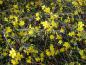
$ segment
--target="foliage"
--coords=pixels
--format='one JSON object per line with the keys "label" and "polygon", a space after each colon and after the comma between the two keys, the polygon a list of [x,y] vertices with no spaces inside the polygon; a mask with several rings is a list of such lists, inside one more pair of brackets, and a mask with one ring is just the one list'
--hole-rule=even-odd
{"label": "foliage", "polygon": [[86,65],[86,0],[0,0],[0,65],[30,65],[28,64],[35,65]]}

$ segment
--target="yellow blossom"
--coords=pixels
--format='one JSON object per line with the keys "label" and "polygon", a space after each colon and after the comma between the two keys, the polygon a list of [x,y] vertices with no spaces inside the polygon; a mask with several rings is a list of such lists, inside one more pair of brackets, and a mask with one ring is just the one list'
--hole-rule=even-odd
{"label": "yellow blossom", "polygon": [[33,29],[30,29],[28,32],[29,35],[33,35],[34,33]]}
{"label": "yellow blossom", "polygon": [[50,35],[50,38],[51,40],[54,39],[54,35]]}
{"label": "yellow blossom", "polygon": [[75,32],[73,30],[71,33],[70,31],[68,35],[71,36],[75,36]]}
{"label": "yellow blossom", "polygon": [[58,43],[61,44],[64,42],[61,40],[59,40]]}
{"label": "yellow blossom", "polygon": [[10,15],[9,18],[10,20],[14,21],[18,21],[18,17],[14,15]]}
{"label": "yellow blossom", "polygon": [[37,17],[35,18],[37,22],[38,21],[40,20],[40,17]]}
{"label": "yellow blossom", "polygon": [[68,42],[64,42],[63,46],[67,48],[66,49],[70,48],[70,44]]}
{"label": "yellow blossom", "polygon": [[60,49],[60,52],[64,52],[65,50],[64,46],[63,48]]}
{"label": "yellow blossom", "polygon": [[38,22],[40,19],[39,15],[40,15],[38,11],[35,16],[37,17],[35,18]]}
{"label": "yellow blossom", "polygon": [[16,51],[12,48],[10,51],[9,57],[10,56],[13,58],[17,57],[16,56]]}
{"label": "yellow blossom", "polygon": [[8,33],[12,32],[12,29],[10,27],[6,27],[6,33]]}
{"label": "yellow blossom", "polygon": [[45,7],[44,10],[45,11],[43,12],[50,13],[50,8],[49,7]]}
{"label": "yellow blossom", "polygon": [[86,56],[84,52],[84,50],[79,50],[79,54],[80,54],[82,59],[86,60]]}
{"label": "yellow blossom", "polygon": [[51,26],[47,29],[45,30],[48,32],[52,31],[53,27]]}
{"label": "yellow blossom", "polygon": [[24,21],[20,21],[19,24],[20,26],[24,26],[25,22]]}
{"label": "yellow blossom", "polygon": [[85,29],[83,27],[84,25],[81,20],[80,22],[79,20],[77,30],[79,31],[83,31]]}
{"label": "yellow blossom", "polygon": [[51,56],[51,51],[50,53],[49,49],[46,49],[46,54],[47,56]]}
{"label": "yellow blossom", "polygon": [[79,50],[80,55],[83,56],[84,54],[84,50]]}
{"label": "yellow blossom", "polygon": [[18,60],[14,59],[12,59],[11,62],[13,65],[17,65],[19,63]]}
{"label": "yellow blossom", "polygon": [[45,7],[45,6],[44,4],[42,7],[43,11]]}
{"label": "yellow blossom", "polygon": [[38,11],[36,14],[36,18],[37,17],[40,15]]}
{"label": "yellow blossom", "polygon": [[64,33],[64,28],[61,28],[60,31],[62,33]]}
{"label": "yellow blossom", "polygon": [[12,23],[14,26],[18,26],[18,22],[17,21],[13,21]]}
{"label": "yellow blossom", "polygon": [[62,39],[62,36],[57,34],[57,39]]}
{"label": "yellow blossom", "polygon": [[80,38],[81,34],[80,31],[79,33],[78,31],[77,36],[79,36]]}
{"label": "yellow blossom", "polygon": [[39,62],[41,60],[39,59],[41,58],[37,57],[35,58],[36,62]]}
{"label": "yellow blossom", "polygon": [[55,52],[55,50],[53,44],[50,44],[50,51],[52,56],[54,56]]}
{"label": "yellow blossom", "polygon": [[40,57],[41,63],[44,59],[44,53],[42,53],[44,52],[40,53]]}
{"label": "yellow blossom", "polygon": [[16,58],[17,60],[21,60],[22,57],[23,59],[23,55],[21,55],[18,51],[16,54]]}
{"label": "yellow blossom", "polygon": [[32,59],[31,56],[29,56],[26,61],[28,62],[26,63],[31,63],[32,62],[31,59]]}
{"label": "yellow blossom", "polygon": [[51,12],[50,15],[50,19],[53,20],[59,16],[57,15],[56,15]]}
{"label": "yellow blossom", "polygon": [[44,26],[44,29],[46,29],[50,27],[50,23],[46,21],[40,23]]}
{"label": "yellow blossom", "polygon": [[28,49],[28,50],[27,54],[32,53],[38,53],[38,50],[34,49],[34,46],[30,46]]}
{"label": "yellow blossom", "polygon": [[54,21],[51,22],[52,27],[57,27],[58,25],[59,24]]}
{"label": "yellow blossom", "polygon": [[83,27],[78,27],[77,30],[79,31],[83,31]]}

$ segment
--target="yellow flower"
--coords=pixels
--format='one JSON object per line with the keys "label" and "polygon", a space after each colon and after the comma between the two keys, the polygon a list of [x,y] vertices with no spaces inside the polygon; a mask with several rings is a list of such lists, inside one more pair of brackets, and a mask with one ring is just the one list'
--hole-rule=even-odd
{"label": "yellow flower", "polygon": [[54,39],[54,35],[50,35],[50,38],[51,40]]}
{"label": "yellow flower", "polygon": [[80,21],[78,22],[78,26],[77,30],[79,31],[83,31],[84,27],[83,29],[84,23],[83,25],[82,21]]}
{"label": "yellow flower", "polygon": [[59,24],[54,21],[51,22],[52,27],[57,27],[58,25]]}
{"label": "yellow flower", "polygon": [[19,24],[20,26],[24,26],[25,22],[24,21],[20,21]]}
{"label": "yellow flower", "polygon": [[28,32],[29,35],[33,35],[34,34],[34,30],[32,29],[31,28]]}
{"label": "yellow flower", "polygon": [[20,36],[24,36],[25,32],[24,34],[24,31],[20,31],[19,34]]}
{"label": "yellow flower", "polygon": [[41,28],[39,26],[35,26],[35,28],[33,28],[37,31],[35,32],[39,32],[39,28]]}
{"label": "yellow flower", "polygon": [[48,29],[45,30],[48,32],[52,31],[53,28],[52,27],[51,25]]}
{"label": "yellow flower", "polygon": [[37,57],[35,58],[36,62],[39,62],[41,60],[39,59],[41,58]]}
{"label": "yellow flower", "polygon": [[40,61],[43,62],[44,60],[44,58],[40,58]]}
{"label": "yellow flower", "polygon": [[71,33],[70,31],[68,35],[71,36],[75,36],[75,32],[73,30]]}
{"label": "yellow flower", "polygon": [[34,47],[32,46],[31,46],[27,49],[31,52],[35,51],[34,50]]}
{"label": "yellow flower", "polygon": [[57,15],[56,15],[51,12],[50,15],[50,19],[53,20],[59,16]]}
{"label": "yellow flower", "polygon": [[64,42],[61,40],[59,40],[58,43],[61,44]]}
{"label": "yellow flower", "polygon": [[21,11],[19,9],[15,9],[14,7],[14,9],[12,8],[9,10],[13,13],[19,14],[18,13]]}
{"label": "yellow flower", "polygon": [[17,60],[21,60],[22,57],[23,59],[23,55],[21,55],[18,51],[16,54],[16,58]]}
{"label": "yellow flower", "polygon": [[60,31],[62,33],[64,33],[64,28],[61,28]]}
{"label": "yellow flower", "polygon": [[26,63],[31,63],[32,62],[31,59],[32,59],[31,56],[29,56],[26,61],[28,62]]}
{"label": "yellow flower", "polygon": [[10,51],[9,57],[10,56],[13,58],[17,57],[16,56],[16,51],[12,48]]}
{"label": "yellow flower", "polygon": [[40,57],[43,58],[44,57],[44,53],[42,53],[44,52],[40,53]]}
{"label": "yellow flower", "polygon": [[50,44],[50,51],[52,56],[54,56],[55,52],[55,50],[53,44]]}
{"label": "yellow flower", "polygon": [[40,17],[37,17],[35,18],[37,22],[38,21],[40,20]]}
{"label": "yellow flower", "polygon": [[80,55],[83,56],[84,54],[84,50],[79,50]]}
{"label": "yellow flower", "polygon": [[50,8],[49,7],[45,7],[44,10],[45,11],[43,12],[50,13]]}
{"label": "yellow flower", "polygon": [[64,52],[65,50],[64,46],[63,48],[60,49],[60,52]]}
{"label": "yellow flower", "polygon": [[62,39],[62,36],[57,34],[57,39]]}
{"label": "yellow flower", "polygon": [[82,27],[78,27],[77,30],[79,31],[83,31],[84,28]]}
{"label": "yellow flower", "polygon": [[50,27],[50,23],[46,21],[40,23],[44,26],[44,29],[46,29]]}
{"label": "yellow flower", "polygon": [[30,46],[28,49],[28,52],[31,53],[38,53],[38,50],[34,49],[34,46]]}
{"label": "yellow flower", "polygon": [[18,21],[18,17],[14,15],[10,15],[9,18],[10,20],[14,21]]}
{"label": "yellow flower", "polygon": [[66,49],[70,48],[70,44],[68,42],[64,42],[63,46],[67,48]]}
{"label": "yellow flower", "polygon": [[79,33],[78,31],[77,36],[79,36],[80,38],[81,34],[80,31]]}
{"label": "yellow flower", "polygon": [[12,59],[11,62],[13,65],[17,65],[19,63],[18,60],[14,59]]}
{"label": "yellow flower", "polygon": [[6,33],[8,33],[12,32],[12,29],[10,27],[6,27]]}
{"label": "yellow flower", "polygon": [[86,60],[86,56],[84,52],[84,50],[79,50],[79,54],[80,54],[82,59]]}
{"label": "yellow flower", "polygon": [[40,15],[38,11],[35,16],[37,17],[35,18],[38,22],[40,19],[39,15]]}
{"label": "yellow flower", "polygon": [[45,9],[45,5],[43,5],[42,7],[43,11]]}
{"label": "yellow flower", "polygon": [[40,17],[38,16],[40,15],[38,11],[36,14],[36,17]]}
{"label": "yellow flower", "polygon": [[40,57],[41,63],[44,59],[44,53],[42,53],[44,52],[40,53]]}
{"label": "yellow flower", "polygon": [[12,23],[14,26],[18,26],[18,22],[17,21],[13,21]]}
{"label": "yellow flower", "polygon": [[46,54],[47,56],[51,56],[51,51],[50,53],[49,49],[46,49]]}

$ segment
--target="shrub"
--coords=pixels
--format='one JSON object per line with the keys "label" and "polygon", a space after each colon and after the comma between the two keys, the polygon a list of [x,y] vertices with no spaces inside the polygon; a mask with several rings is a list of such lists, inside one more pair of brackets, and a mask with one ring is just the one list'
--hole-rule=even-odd
{"label": "shrub", "polygon": [[35,65],[76,65],[85,65],[86,63],[86,4],[86,0],[0,0],[0,65],[26,65],[30,64]]}

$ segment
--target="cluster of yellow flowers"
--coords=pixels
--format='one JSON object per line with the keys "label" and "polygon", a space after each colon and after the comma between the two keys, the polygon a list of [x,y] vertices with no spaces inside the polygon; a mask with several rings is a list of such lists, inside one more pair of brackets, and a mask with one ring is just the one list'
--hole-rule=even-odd
{"label": "cluster of yellow flowers", "polygon": [[79,31],[83,31],[84,30],[83,26],[85,25],[80,21],[79,23],[78,21],[78,26],[77,30]]}
{"label": "cluster of yellow flowers", "polygon": [[16,52],[13,48],[10,50],[9,56],[13,59],[11,59],[11,63],[14,65],[17,65],[19,62],[23,57],[22,53],[21,55],[20,52]]}
{"label": "cluster of yellow flowers", "polygon": [[[40,65],[56,65],[56,64],[59,64],[59,65],[74,65],[75,64],[81,65],[77,62],[69,60],[68,59],[73,57],[73,53],[75,53],[75,51],[77,51],[77,54],[76,54],[77,58],[82,59],[82,60],[86,60],[86,52],[85,50],[86,48],[85,47],[86,46],[86,19],[84,19],[85,17],[84,14],[86,11],[84,7],[86,7],[86,1],[85,0],[12,0],[11,2],[10,0],[6,0],[6,3],[5,0],[0,0],[0,14],[2,15],[0,17],[1,18],[1,21],[0,21],[0,54],[3,54],[0,56],[1,59],[1,56],[8,56],[8,53],[7,52],[9,52],[9,62],[6,61],[8,63],[8,65],[12,64],[12,65],[23,65],[26,64],[26,65],[33,64],[34,65],[40,64]],[[65,60],[64,60],[64,57],[59,56],[64,54],[65,57],[67,57],[67,59],[65,58]],[[0,65],[3,65],[4,62],[0,62]],[[68,64],[65,63],[65,61],[67,61],[68,60]],[[9,50],[9,47],[11,48],[11,50]],[[61,63],[59,64],[59,59]],[[1,53],[1,50],[4,49]],[[8,10],[5,10],[5,9],[8,9]],[[8,49],[5,51],[5,49]],[[70,55],[70,56],[67,56],[67,55]],[[74,58],[76,60],[76,58]],[[66,54],[69,53],[69,54]],[[75,54],[74,57],[75,57]]]}
{"label": "cluster of yellow flowers", "polygon": [[55,50],[54,46],[52,45],[54,44],[50,44],[50,48],[48,49],[46,49],[46,55],[49,56],[53,56],[58,54],[58,49]]}

